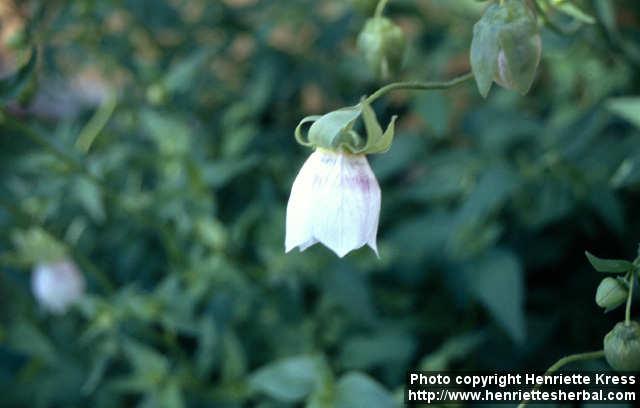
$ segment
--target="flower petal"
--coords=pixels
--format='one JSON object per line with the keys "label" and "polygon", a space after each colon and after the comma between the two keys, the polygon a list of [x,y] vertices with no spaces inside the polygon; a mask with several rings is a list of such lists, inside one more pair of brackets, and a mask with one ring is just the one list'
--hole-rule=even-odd
{"label": "flower petal", "polygon": [[352,250],[357,249],[368,243],[377,254],[376,238],[380,206],[380,188],[365,156],[342,153],[336,153],[320,151],[324,176],[316,178],[315,194],[313,217],[313,236],[339,256],[342,257]]}
{"label": "flower petal", "polygon": [[312,235],[311,225],[313,194],[313,181],[317,167],[317,157],[313,153],[303,165],[298,174],[293,184],[287,207],[286,217],[285,252],[289,252],[298,245],[301,251],[307,248],[317,242]]}

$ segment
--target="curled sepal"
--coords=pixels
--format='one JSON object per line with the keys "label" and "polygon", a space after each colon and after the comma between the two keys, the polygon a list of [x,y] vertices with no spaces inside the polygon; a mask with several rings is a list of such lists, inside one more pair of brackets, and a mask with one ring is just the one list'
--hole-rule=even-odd
{"label": "curled sepal", "polygon": [[311,147],[313,145],[309,141],[305,139],[301,129],[303,125],[310,122],[314,122],[322,117],[319,115],[311,115],[313,116],[308,116],[302,119],[296,127],[294,133],[296,141],[300,144],[307,147]]}
{"label": "curled sepal", "polygon": [[398,116],[393,116],[386,130],[383,132],[381,127],[373,110],[367,101],[363,100],[361,103],[363,119],[367,136],[365,145],[359,153],[369,154],[382,153],[388,151],[393,141],[395,129],[395,121]]}

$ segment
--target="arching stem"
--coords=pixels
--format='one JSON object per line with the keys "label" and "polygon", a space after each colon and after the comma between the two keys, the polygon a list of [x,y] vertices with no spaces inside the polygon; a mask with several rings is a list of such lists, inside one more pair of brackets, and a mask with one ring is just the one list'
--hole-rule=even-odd
{"label": "arching stem", "polygon": [[455,78],[449,81],[441,82],[422,82],[418,81],[402,82],[397,82],[386,85],[382,87],[366,98],[366,101],[370,104],[379,98],[394,90],[435,90],[452,88],[474,77],[470,71],[469,73],[463,75]]}
{"label": "arching stem", "polygon": [[[597,351],[589,352],[570,355],[562,358],[557,361],[552,365],[548,368],[544,375],[546,376],[551,374],[557,371],[561,368],[566,365],[574,362],[592,360],[604,357],[604,350],[599,350]],[[521,401],[517,408],[523,408],[527,405],[529,401]],[[542,385],[538,384],[531,390],[534,391],[538,390]]]}

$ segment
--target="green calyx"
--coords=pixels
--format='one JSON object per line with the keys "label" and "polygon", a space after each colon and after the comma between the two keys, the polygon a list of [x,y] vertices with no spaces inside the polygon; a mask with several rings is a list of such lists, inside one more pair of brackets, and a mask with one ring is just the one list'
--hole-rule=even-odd
{"label": "green calyx", "polygon": [[640,324],[634,321],[626,323],[624,322],[617,323],[615,327],[604,337],[604,347],[605,357],[610,366],[618,371],[636,371],[640,370]]}
{"label": "green calyx", "polygon": [[474,29],[470,55],[471,66],[481,95],[486,97],[494,81],[505,88],[515,90],[524,95],[528,92],[534,79],[541,55],[541,43],[538,26],[534,13],[529,8],[524,0],[505,0],[502,4],[494,3],[489,6],[480,20],[474,25]]}
{"label": "green calyx", "polygon": [[[319,148],[335,151],[345,151],[355,154],[367,154],[384,153],[390,148],[394,135],[396,116],[393,116],[385,131],[383,131],[372,108],[364,98],[360,103],[354,106],[339,109],[320,116],[316,115],[303,118],[295,129],[295,135],[297,142],[304,146]],[[365,132],[364,137],[353,129],[356,121],[362,115]],[[302,131],[302,126],[308,123],[312,123],[306,135]]]}

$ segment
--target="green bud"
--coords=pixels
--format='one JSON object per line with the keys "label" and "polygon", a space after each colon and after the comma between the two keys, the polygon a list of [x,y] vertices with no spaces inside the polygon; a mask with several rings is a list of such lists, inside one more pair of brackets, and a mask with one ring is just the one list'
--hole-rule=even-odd
{"label": "green bud", "polygon": [[377,78],[385,79],[399,71],[402,65],[405,53],[406,46],[406,42],[404,34],[400,27],[387,18],[383,17],[375,17],[367,20],[366,24],[358,37],[357,44],[358,48],[364,56],[368,64]]}
{"label": "green bud", "polygon": [[619,280],[611,277],[607,277],[602,280],[597,289],[595,300],[598,305],[599,306],[608,310],[614,309],[622,304],[626,301],[628,294],[628,290],[625,284]]}
{"label": "green bud", "polygon": [[605,357],[609,365],[614,369],[618,371],[636,371],[640,370],[640,325],[636,322],[631,322],[628,324],[620,322],[604,337],[604,347]]}
{"label": "green bud", "polygon": [[480,93],[486,97],[494,81],[506,89],[515,90],[525,95],[531,87],[541,56],[542,44],[535,15],[529,8],[523,0],[506,0],[504,4],[494,3],[489,6],[482,17],[474,26],[473,40],[471,46],[470,60],[472,68]]}

